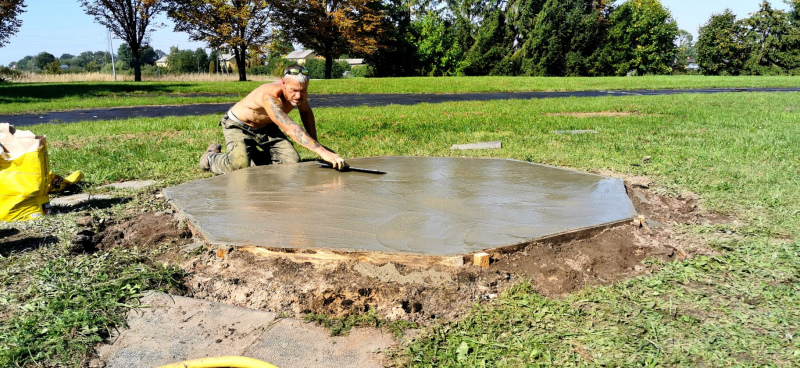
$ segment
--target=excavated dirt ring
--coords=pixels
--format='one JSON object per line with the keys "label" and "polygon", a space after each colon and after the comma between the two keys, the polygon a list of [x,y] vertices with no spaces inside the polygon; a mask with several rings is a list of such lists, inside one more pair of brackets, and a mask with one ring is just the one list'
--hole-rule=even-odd
{"label": "excavated dirt ring", "polygon": [[[158,257],[160,261],[180,266],[188,273],[185,282],[190,296],[239,306],[297,315],[311,312],[336,316],[375,310],[379,316],[392,320],[403,319],[425,325],[440,319],[456,319],[478,302],[487,302],[499,295],[508,285],[524,280],[530,281],[536,291],[548,296],[557,297],[592,285],[607,284],[650,272],[662,263],[708,253],[701,240],[673,231],[674,224],[723,223],[729,219],[702,211],[695,196],[690,194],[673,197],[659,195],[648,189],[649,181],[643,178],[627,178],[625,189],[637,212],[647,218],[642,226],[629,222],[518,245],[516,252],[496,255],[487,269],[469,265],[458,267],[440,265],[417,267],[391,262],[361,262],[357,260],[319,261],[292,261],[285,257],[265,257],[225,245],[210,245],[196,232],[193,245],[184,245],[192,241],[176,220],[164,213],[145,212],[124,220],[107,219],[93,240],[101,251],[113,247],[129,247],[170,249]],[[642,263],[646,258],[657,262]]]}

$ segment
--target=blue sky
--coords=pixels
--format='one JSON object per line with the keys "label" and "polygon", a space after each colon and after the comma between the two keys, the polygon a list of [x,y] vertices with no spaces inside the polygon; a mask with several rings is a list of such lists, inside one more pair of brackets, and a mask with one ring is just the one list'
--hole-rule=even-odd
{"label": "blue sky", "polygon": [[[77,54],[84,51],[99,51],[108,49],[107,33],[104,27],[94,22],[94,18],[86,15],[76,0],[28,0],[26,11],[21,17],[23,24],[16,35],[10,38],[8,44],[0,49],[0,65],[7,65],[28,55],[35,55],[42,51],[46,51],[58,57],[64,53]],[[705,23],[712,14],[722,12],[726,7],[731,9],[738,18],[742,18],[757,10],[762,0],[662,0],[662,4],[669,9],[681,28],[697,36],[698,28]],[[199,47],[207,48],[204,43],[190,41],[187,33],[177,33],[172,31],[172,23],[162,15],[156,20],[168,24],[151,35],[151,46],[169,53],[170,46],[177,46],[181,49],[195,49]],[[770,0],[771,5],[776,8],[787,9],[786,5],[780,0]],[[114,50],[122,41],[113,38]]]}

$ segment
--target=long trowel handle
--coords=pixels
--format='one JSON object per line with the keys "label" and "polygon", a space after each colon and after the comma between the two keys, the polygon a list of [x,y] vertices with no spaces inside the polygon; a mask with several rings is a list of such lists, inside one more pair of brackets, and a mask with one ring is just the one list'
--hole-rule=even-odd
{"label": "long trowel handle", "polygon": [[[345,172],[346,171],[360,172],[364,173],[379,174],[385,174],[387,173],[382,171],[353,167],[349,167],[339,171]],[[330,163],[324,162],[318,162],[319,166],[325,168],[333,168],[333,167]]]}

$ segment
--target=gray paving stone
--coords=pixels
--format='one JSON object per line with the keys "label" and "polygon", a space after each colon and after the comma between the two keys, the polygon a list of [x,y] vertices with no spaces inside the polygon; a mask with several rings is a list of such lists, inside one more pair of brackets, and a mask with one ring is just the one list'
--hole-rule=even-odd
{"label": "gray paving stone", "polygon": [[114,183],[99,187],[102,188],[125,189],[135,189],[133,190],[141,189],[147,187],[156,183],[156,180],[147,180],[145,181],[130,181],[118,183]]}
{"label": "gray paving stone", "polygon": [[150,293],[143,298],[142,302],[149,307],[129,312],[128,321],[129,328],[121,330],[110,339],[110,343],[97,348],[99,359],[106,363],[106,368],[129,367],[154,367],[186,360],[222,356],[244,356],[262,360],[281,367],[380,367],[379,357],[375,352],[392,346],[395,342],[387,333],[374,329],[355,329],[345,336],[331,337],[327,329],[295,319],[277,319],[277,314],[207,301],[158,293]]}
{"label": "gray paving stone", "polygon": [[50,204],[53,206],[74,206],[88,201],[95,200],[100,200],[112,198],[112,196],[103,194],[95,195],[83,193],[76,194],[67,196],[57,197],[50,200]]}

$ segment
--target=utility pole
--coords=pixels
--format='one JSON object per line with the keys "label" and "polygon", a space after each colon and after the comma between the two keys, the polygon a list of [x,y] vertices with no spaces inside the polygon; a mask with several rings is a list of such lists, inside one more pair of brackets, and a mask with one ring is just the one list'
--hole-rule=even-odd
{"label": "utility pole", "polygon": [[117,75],[116,77],[114,54],[113,49],[113,45],[111,36],[110,31],[107,32],[108,38],[108,42],[110,50],[112,65],[112,69],[115,83],[117,80]]}

